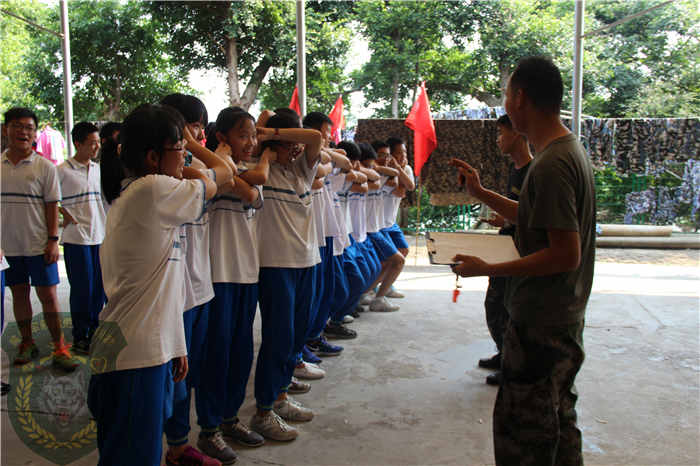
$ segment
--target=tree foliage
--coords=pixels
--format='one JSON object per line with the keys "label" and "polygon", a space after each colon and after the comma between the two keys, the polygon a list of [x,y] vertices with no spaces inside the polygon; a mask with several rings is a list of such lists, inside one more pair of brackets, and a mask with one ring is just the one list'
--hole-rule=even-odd
{"label": "tree foliage", "polygon": [[[185,71],[174,66],[171,59],[165,52],[163,38],[159,36],[154,23],[145,13],[140,2],[101,1],[69,1],[69,32],[71,51],[74,119],[79,120],[117,120],[122,118],[132,109],[144,102],[157,102],[166,94],[176,91],[189,91]],[[29,26],[23,26],[26,33],[21,63],[16,63],[13,72],[20,77],[17,82],[21,87],[14,96],[16,102],[37,109],[43,120],[60,121],[64,119],[63,94],[63,69],[60,38]],[[57,4],[36,3],[30,6],[25,2],[15,2],[19,16],[37,18],[36,22],[49,29],[59,31],[59,15]],[[14,39],[3,30],[3,47],[7,38],[12,43]]]}
{"label": "tree foliage", "polygon": [[[152,2],[153,15],[162,21],[163,29],[169,36],[173,54],[177,54],[182,65],[192,69],[203,68],[208,69],[215,68],[228,70],[229,104],[249,109],[261,91],[265,106],[288,105],[293,91],[296,74],[296,15],[294,1],[191,1],[187,2]],[[342,26],[346,20],[342,13],[348,9],[344,2],[311,2],[307,15],[307,78],[310,94],[319,93],[324,96],[336,90],[343,79],[342,73],[349,44],[349,36]],[[272,84],[265,86],[266,80]]]}

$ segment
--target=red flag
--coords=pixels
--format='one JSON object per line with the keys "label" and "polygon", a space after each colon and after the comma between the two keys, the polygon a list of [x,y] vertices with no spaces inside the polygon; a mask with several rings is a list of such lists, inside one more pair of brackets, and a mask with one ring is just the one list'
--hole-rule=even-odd
{"label": "red flag", "polygon": [[413,107],[405,121],[405,125],[414,130],[414,142],[415,174],[419,175],[422,167],[429,157],[432,152],[437,146],[437,141],[436,134],[425,87],[425,82],[421,83],[421,92]]}
{"label": "red flag", "polygon": [[298,97],[298,89],[296,85],[295,86],[295,87],[291,101],[288,107],[297,112],[297,114],[300,114],[300,107]]}
{"label": "red flag", "polygon": [[334,125],[332,129],[331,135],[331,139],[337,144],[341,141],[341,129],[345,129],[344,104],[341,96],[340,95],[336,102],[334,107],[329,116],[329,118],[333,121]]}

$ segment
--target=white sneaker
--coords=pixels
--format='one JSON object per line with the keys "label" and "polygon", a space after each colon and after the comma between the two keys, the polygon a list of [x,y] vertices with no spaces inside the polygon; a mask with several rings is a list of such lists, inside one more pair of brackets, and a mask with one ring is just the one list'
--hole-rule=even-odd
{"label": "white sneaker", "polygon": [[358,303],[358,306],[364,306],[370,304],[371,300],[372,300],[372,296],[369,295],[369,293],[364,293],[366,294],[363,294]]}
{"label": "white sneaker", "polygon": [[371,302],[369,308],[370,311],[379,312],[390,312],[397,311],[401,308],[397,305],[392,304],[387,301],[386,297],[382,297],[380,298],[374,298]]}
{"label": "white sneaker", "polygon": [[300,403],[288,396],[286,400],[275,402],[274,401],[273,408],[274,413],[286,420],[299,421],[310,421],[316,414],[310,409],[302,407]]}
{"label": "white sneaker", "polygon": [[405,294],[404,293],[397,290],[392,287],[388,293],[387,292],[386,297],[391,298],[404,298],[405,296]]}
{"label": "white sneaker", "polygon": [[293,377],[300,379],[319,379],[325,377],[325,371],[308,363],[304,363],[304,367],[296,367],[294,371]]}
{"label": "white sneaker", "polygon": [[351,323],[355,320],[354,319],[352,316],[348,315],[346,315],[343,320],[343,322],[346,324]]}
{"label": "white sneaker", "polygon": [[260,417],[255,414],[251,417],[250,424],[250,428],[264,437],[272,440],[281,441],[290,441],[297,437],[299,433],[297,429],[289,425],[285,422],[276,414],[272,410],[263,417]]}
{"label": "white sneaker", "polygon": [[376,297],[376,293],[375,289],[371,289],[367,294],[370,298],[374,298]]}

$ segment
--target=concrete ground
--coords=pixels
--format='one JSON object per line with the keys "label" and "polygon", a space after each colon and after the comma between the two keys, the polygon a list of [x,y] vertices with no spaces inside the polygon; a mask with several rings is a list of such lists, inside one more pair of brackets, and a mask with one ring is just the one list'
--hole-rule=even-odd
{"label": "concrete ground", "polygon": [[[493,347],[484,320],[483,302],[488,280],[484,278],[459,279],[463,287],[457,304],[451,302],[456,278],[446,266],[429,266],[425,249],[419,246],[416,266],[413,248],[397,286],[407,297],[392,301],[402,306],[400,312],[385,314],[366,312],[350,326],[360,333],[356,340],[338,342],[346,348],[342,355],[323,360],[326,378],[312,382],[312,391],[295,398],[317,412],[314,421],[297,424],[302,434],[291,443],[271,442],[252,450],[232,444],[239,457],[237,464],[312,465],[493,465],[491,415],[497,389],[484,384],[489,371],[477,368],[477,359],[493,354]],[[700,362],[699,358],[700,274],[699,251],[609,250],[599,248],[593,292],[588,307],[585,336],[587,358],[577,379],[579,424],[583,433],[585,462],[589,465],[700,465]],[[6,397],[2,397],[1,465],[53,465],[31,451],[19,438],[11,426]],[[247,421],[254,410],[252,379],[240,417]],[[68,311],[68,286],[63,272],[59,295],[64,310]],[[95,465],[98,457],[95,450],[72,465]],[[8,380],[8,358],[2,354],[2,380]],[[193,408],[191,440],[196,443],[197,426]],[[11,296],[6,297],[6,304],[11,310]],[[259,335],[259,318],[256,322],[256,339]],[[18,389],[14,384],[10,396]]]}

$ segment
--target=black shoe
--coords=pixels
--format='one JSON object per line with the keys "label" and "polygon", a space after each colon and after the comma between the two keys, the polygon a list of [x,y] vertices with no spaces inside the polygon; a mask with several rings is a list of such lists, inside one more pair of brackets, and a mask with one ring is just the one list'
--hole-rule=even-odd
{"label": "black shoe", "polygon": [[483,358],[479,360],[478,366],[483,368],[492,369],[500,369],[501,357],[500,352],[489,358]]}
{"label": "black shoe", "polygon": [[365,308],[362,306],[356,306],[354,310],[355,311],[359,313],[365,312]]}
{"label": "black shoe", "polygon": [[91,339],[87,337],[81,337],[77,338],[74,338],[72,349],[77,353],[85,354],[89,354]]}
{"label": "black shoe", "polygon": [[500,371],[498,371],[491,374],[486,377],[486,382],[488,385],[499,386],[500,384]]}
{"label": "black shoe", "polygon": [[353,317],[354,318],[358,318],[360,317],[360,313],[355,310],[352,310],[349,315]]}
{"label": "black shoe", "polygon": [[332,326],[328,324],[326,324],[323,334],[328,338],[332,338],[351,339],[357,338],[357,332],[353,330],[349,329],[344,325],[340,324],[336,326]]}
{"label": "black shoe", "polygon": [[0,396],[8,395],[6,394],[11,390],[11,385],[7,383],[3,382],[0,382],[0,387],[1,385],[0,392]]}

